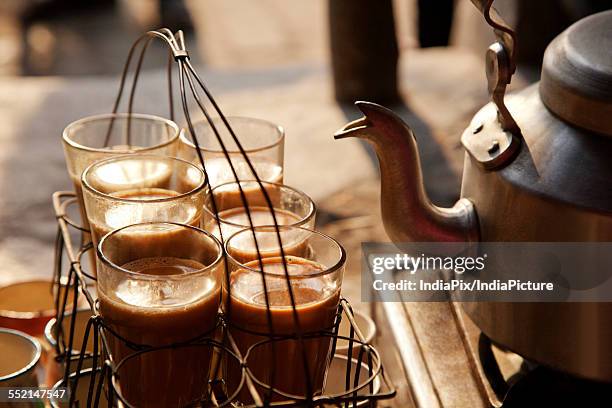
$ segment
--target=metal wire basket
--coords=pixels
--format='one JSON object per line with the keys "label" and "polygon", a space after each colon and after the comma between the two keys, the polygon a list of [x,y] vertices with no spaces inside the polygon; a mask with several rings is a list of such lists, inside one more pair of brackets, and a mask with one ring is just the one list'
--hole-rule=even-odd
{"label": "metal wire basket", "polygon": [[[218,314],[215,329],[184,342],[154,347],[129,341],[111,328],[100,313],[95,293],[96,275],[85,268],[81,260],[85,254],[94,250],[93,245],[83,240],[76,245],[75,235],[89,233],[88,229],[68,215],[70,207],[78,203],[73,192],[58,192],[52,195],[58,226],[55,254],[54,280],[57,285],[65,281],[72,288],[73,304],[77,304],[79,296],[84,298],[92,312],[79,349],[75,343],[75,314],[67,314],[68,291],[57,292],[56,343],[56,359],[64,365],[63,383],[73,389],[68,406],[98,406],[102,394],[108,406],[133,406],[123,394],[121,387],[121,371],[133,359],[148,358],[169,349],[193,348],[206,349],[211,356],[206,384],[197,403],[191,402],[189,406],[221,406],[236,405],[237,395],[247,395],[245,406],[374,406],[378,400],[392,398],[396,393],[385,375],[379,354],[366,340],[356,325],[350,305],[345,299],[339,299],[333,325],[322,330],[306,332],[301,327],[296,296],[291,286],[288,259],[281,235],[283,226],[279,224],[271,197],[239,139],[208,89],[191,64],[182,33],[173,34],[168,28],[148,32],[137,40],[129,51],[113,112],[117,112],[125,86],[130,64],[140,46],[128,102],[126,144],[130,146],[130,120],[138,77],[146,50],[153,39],[160,39],[169,48],[168,78],[169,116],[174,120],[172,65],[177,64],[181,105],[186,123],[210,192],[210,187],[205,160],[201,152],[188,98],[192,99],[214,133],[237,183],[241,203],[245,210],[257,255],[256,265],[264,272],[264,260],[246,195],[219,128],[220,124],[231,137],[259,189],[265,205],[272,217],[273,224],[269,228],[275,235],[284,278],[286,283],[294,329],[290,335],[275,334],[267,280],[262,272],[261,279],[264,290],[265,306],[268,316],[266,334],[258,333],[261,339],[241,353],[233,334],[238,333],[230,307],[223,307],[223,312]],[[275,351],[284,344],[291,344],[300,356],[306,385],[304,394],[296,395],[277,388],[274,374],[271,382],[258,378],[250,361],[264,350],[273,350],[272,357],[276,359]],[[331,345],[326,364],[342,364],[346,367],[342,389],[315,391],[311,383],[307,345],[317,341]],[[86,370],[90,378],[86,400],[79,400],[76,392],[86,359],[91,361]],[[353,349],[359,349],[357,359],[335,356],[336,342],[343,339],[349,343],[348,356],[352,355]],[[131,350],[131,354],[117,361],[109,345],[111,341],[120,342]],[[227,260],[226,252],[224,297],[231,298],[232,276]],[[350,336],[338,335],[339,323],[344,318],[350,322]],[[211,193],[209,199],[216,221],[220,225],[218,205]],[[111,119],[105,142],[106,146],[113,131],[113,123]],[[93,339],[93,350],[87,352],[86,345],[91,335]],[[64,318],[70,319],[67,333],[62,330]],[[214,121],[211,111],[221,120]],[[219,228],[222,242],[226,239]],[[234,364],[233,371],[227,367]],[[231,373],[233,380],[227,381]]]}

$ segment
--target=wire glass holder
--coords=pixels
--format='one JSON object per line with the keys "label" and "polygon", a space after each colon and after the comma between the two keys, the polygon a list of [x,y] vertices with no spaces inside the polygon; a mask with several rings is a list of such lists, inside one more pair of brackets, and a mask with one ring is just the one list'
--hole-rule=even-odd
{"label": "wire glass holder", "polygon": [[[86,401],[75,401],[76,392],[71,393],[69,406],[97,407],[102,393],[106,394],[108,406],[114,406],[120,400],[124,406],[132,407],[120,393],[118,371],[126,361],[137,356],[166,348],[195,347],[211,347],[220,357],[214,358],[210,368],[208,386],[201,401],[202,406],[229,406],[244,387],[253,399],[252,407],[277,406],[336,406],[340,407],[375,406],[377,401],[395,396],[395,390],[385,374],[379,352],[367,342],[355,323],[351,306],[344,298],[340,300],[333,327],[320,332],[306,333],[302,331],[294,294],[289,279],[289,273],[279,225],[270,196],[240,141],[210,92],[191,64],[182,32],[173,33],[167,28],[144,33],[130,48],[121,78],[119,91],[111,113],[117,113],[124,90],[131,62],[136,52],[140,48],[129,96],[126,145],[130,146],[130,121],[136,88],[145,53],[153,39],[160,39],[169,49],[167,70],[169,114],[172,121],[175,117],[172,75],[172,64],[177,63],[180,99],[184,117],[210,192],[211,188],[204,160],[192,120],[193,103],[189,105],[188,98],[195,102],[196,110],[204,115],[217,140],[230,167],[235,182],[240,180],[230,157],[230,153],[211,114],[216,114],[233,141],[255,180],[271,215],[288,291],[295,331],[291,336],[281,336],[274,333],[267,283],[261,273],[267,314],[268,338],[253,345],[242,356],[229,330],[232,320],[230,307],[218,314],[216,334],[206,333],[188,342],[157,347],[130,343],[111,330],[99,314],[94,290],[96,277],[84,269],[81,260],[85,253],[94,249],[91,242],[85,242],[83,235],[90,231],[68,215],[68,208],[78,203],[74,192],[55,192],[52,198],[58,226],[55,248],[54,283],[59,288],[62,283],[73,290],[56,291],[56,360],[65,364],[63,382],[76,391],[85,359],[91,359],[91,379]],[[294,341],[298,343],[305,374],[306,393],[302,395],[288,394],[256,378],[248,365],[248,357],[256,351],[257,347],[273,346],[283,341]],[[331,353],[328,360],[334,356],[337,340],[348,341],[348,356],[352,356],[354,348],[359,347],[356,369],[352,370],[352,357],[346,360],[345,386],[342,392],[317,395],[313,392],[309,372],[309,364],[304,341],[327,337],[331,342]],[[93,314],[86,325],[83,342],[77,354],[74,350],[76,313],[68,314],[67,306],[70,294],[74,311],[80,297],[84,298]],[[222,378],[223,357],[233,359],[240,365],[241,377],[237,389],[229,392]],[[251,230],[260,270],[264,270],[262,257],[246,195],[241,183],[237,183],[241,200]],[[120,361],[114,361],[109,345],[110,336],[114,336],[135,352]],[[338,330],[342,317],[350,322],[350,336],[339,336]],[[225,264],[225,290],[229,299],[231,295],[230,274],[227,260]],[[220,220],[215,197],[211,194],[209,198],[218,226]],[[93,352],[87,352],[85,348],[90,335],[93,339]],[[360,376],[363,364],[367,366],[367,379],[360,382]],[[113,131],[114,124],[111,119],[106,137],[106,146]],[[68,334],[63,332],[63,320],[70,317]],[[79,246],[74,244],[74,234],[81,234]],[[222,243],[226,239],[219,228]],[[376,390],[375,383],[381,385]]]}

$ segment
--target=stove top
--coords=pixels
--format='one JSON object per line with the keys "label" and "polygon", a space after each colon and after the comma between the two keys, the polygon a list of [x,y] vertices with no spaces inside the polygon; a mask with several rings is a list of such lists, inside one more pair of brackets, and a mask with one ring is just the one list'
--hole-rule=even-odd
{"label": "stove top", "polygon": [[514,353],[505,351],[493,344],[470,320],[457,303],[431,302],[382,302],[372,304],[372,314],[380,331],[393,338],[394,346],[385,348],[383,356],[387,370],[395,381],[399,394],[393,406],[435,408],[517,407],[546,406],[562,407],[603,406],[612,406],[612,385],[579,378],[531,362]]}
{"label": "stove top", "polygon": [[612,406],[612,385],[578,378],[544,367],[539,366],[521,376],[514,381],[503,401],[503,408],[510,408],[536,406],[572,407],[595,406]]}

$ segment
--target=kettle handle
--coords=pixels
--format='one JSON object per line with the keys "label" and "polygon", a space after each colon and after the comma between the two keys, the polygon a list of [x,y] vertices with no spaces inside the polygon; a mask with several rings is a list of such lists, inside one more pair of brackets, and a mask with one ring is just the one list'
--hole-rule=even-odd
{"label": "kettle handle", "polygon": [[498,41],[502,44],[509,57],[510,73],[514,74],[516,68],[515,63],[516,33],[512,29],[499,14],[496,9],[492,5],[494,0],[470,0],[474,5],[483,15],[487,24],[493,28]]}
{"label": "kettle handle", "polygon": [[511,132],[513,135],[520,136],[520,129],[505,104],[504,99],[507,85],[511,83],[511,78],[516,69],[515,57],[516,51],[516,34],[492,6],[494,0],[470,0],[482,13],[486,21],[494,30],[497,41],[490,46],[486,54],[486,70],[489,94],[492,101],[496,106],[498,111],[498,119],[503,130]]}

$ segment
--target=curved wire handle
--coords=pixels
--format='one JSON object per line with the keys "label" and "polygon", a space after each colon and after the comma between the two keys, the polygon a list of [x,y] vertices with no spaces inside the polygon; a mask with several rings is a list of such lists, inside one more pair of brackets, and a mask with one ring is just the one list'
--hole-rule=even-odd
{"label": "curved wire handle", "polygon": [[[205,117],[217,140],[229,165],[232,175],[238,186],[241,201],[246,213],[256,250],[259,269],[263,272],[264,266],[251,213],[246,196],[228,150],[207,108],[207,103],[219,117],[238,149],[241,156],[247,165],[263,195],[267,207],[271,214],[285,277],[303,364],[306,373],[310,373],[309,364],[294,293],[290,283],[290,277],[276,214],[269,194],[236,134],[211,93],[192,65],[185,44],[183,32],[179,30],[175,35],[167,27],[147,32],[136,41],[130,50],[122,75],[118,95],[113,108],[113,114],[117,111],[123,92],[129,67],[135,50],[140,43],[144,44],[141,51],[132,83],[128,105],[128,114],[132,113],[134,93],[145,52],[152,39],[159,39],[168,46],[170,55],[178,65],[178,72],[180,95],[184,116],[200,163],[206,176],[207,188],[211,191],[210,181],[191,116],[187,99],[189,91],[198,108]],[[275,334],[266,279],[261,275],[269,330],[271,337]],[[170,62],[168,72],[168,84],[171,120],[174,118]],[[211,192],[211,203],[217,224],[221,226],[218,207],[214,196]],[[310,376],[305,374],[308,401],[313,399],[313,389]],[[225,264],[225,275],[228,298],[231,294],[230,276],[227,260]],[[126,138],[126,145],[130,145],[130,115],[128,115]],[[113,124],[110,122],[105,145],[109,142]],[[229,319],[231,302],[226,302],[226,313]],[[276,359],[275,345],[272,345],[272,358]],[[269,392],[264,403],[268,403],[273,395]],[[220,367],[220,360],[214,372],[216,376]],[[219,228],[220,238],[224,241],[222,229]],[[205,100],[200,96],[200,92],[204,92]],[[277,367],[274,360],[271,367]],[[224,332],[224,345],[227,338]],[[271,377],[276,376],[273,370]]]}
{"label": "curved wire handle", "polygon": [[497,38],[503,45],[509,56],[510,71],[512,75],[515,72],[516,34],[500,15],[496,9],[492,5],[494,0],[470,0],[483,14],[486,22],[492,27]]}
{"label": "curved wire handle", "polygon": [[486,70],[488,85],[488,89],[491,99],[496,106],[498,111],[498,118],[503,130],[508,131],[515,135],[520,135],[520,129],[516,122],[507,108],[504,101],[506,87],[510,84],[512,75],[516,72],[516,34],[492,6],[494,0],[471,0],[474,5],[482,12],[486,22],[494,29],[497,41],[488,48],[486,55]]}

